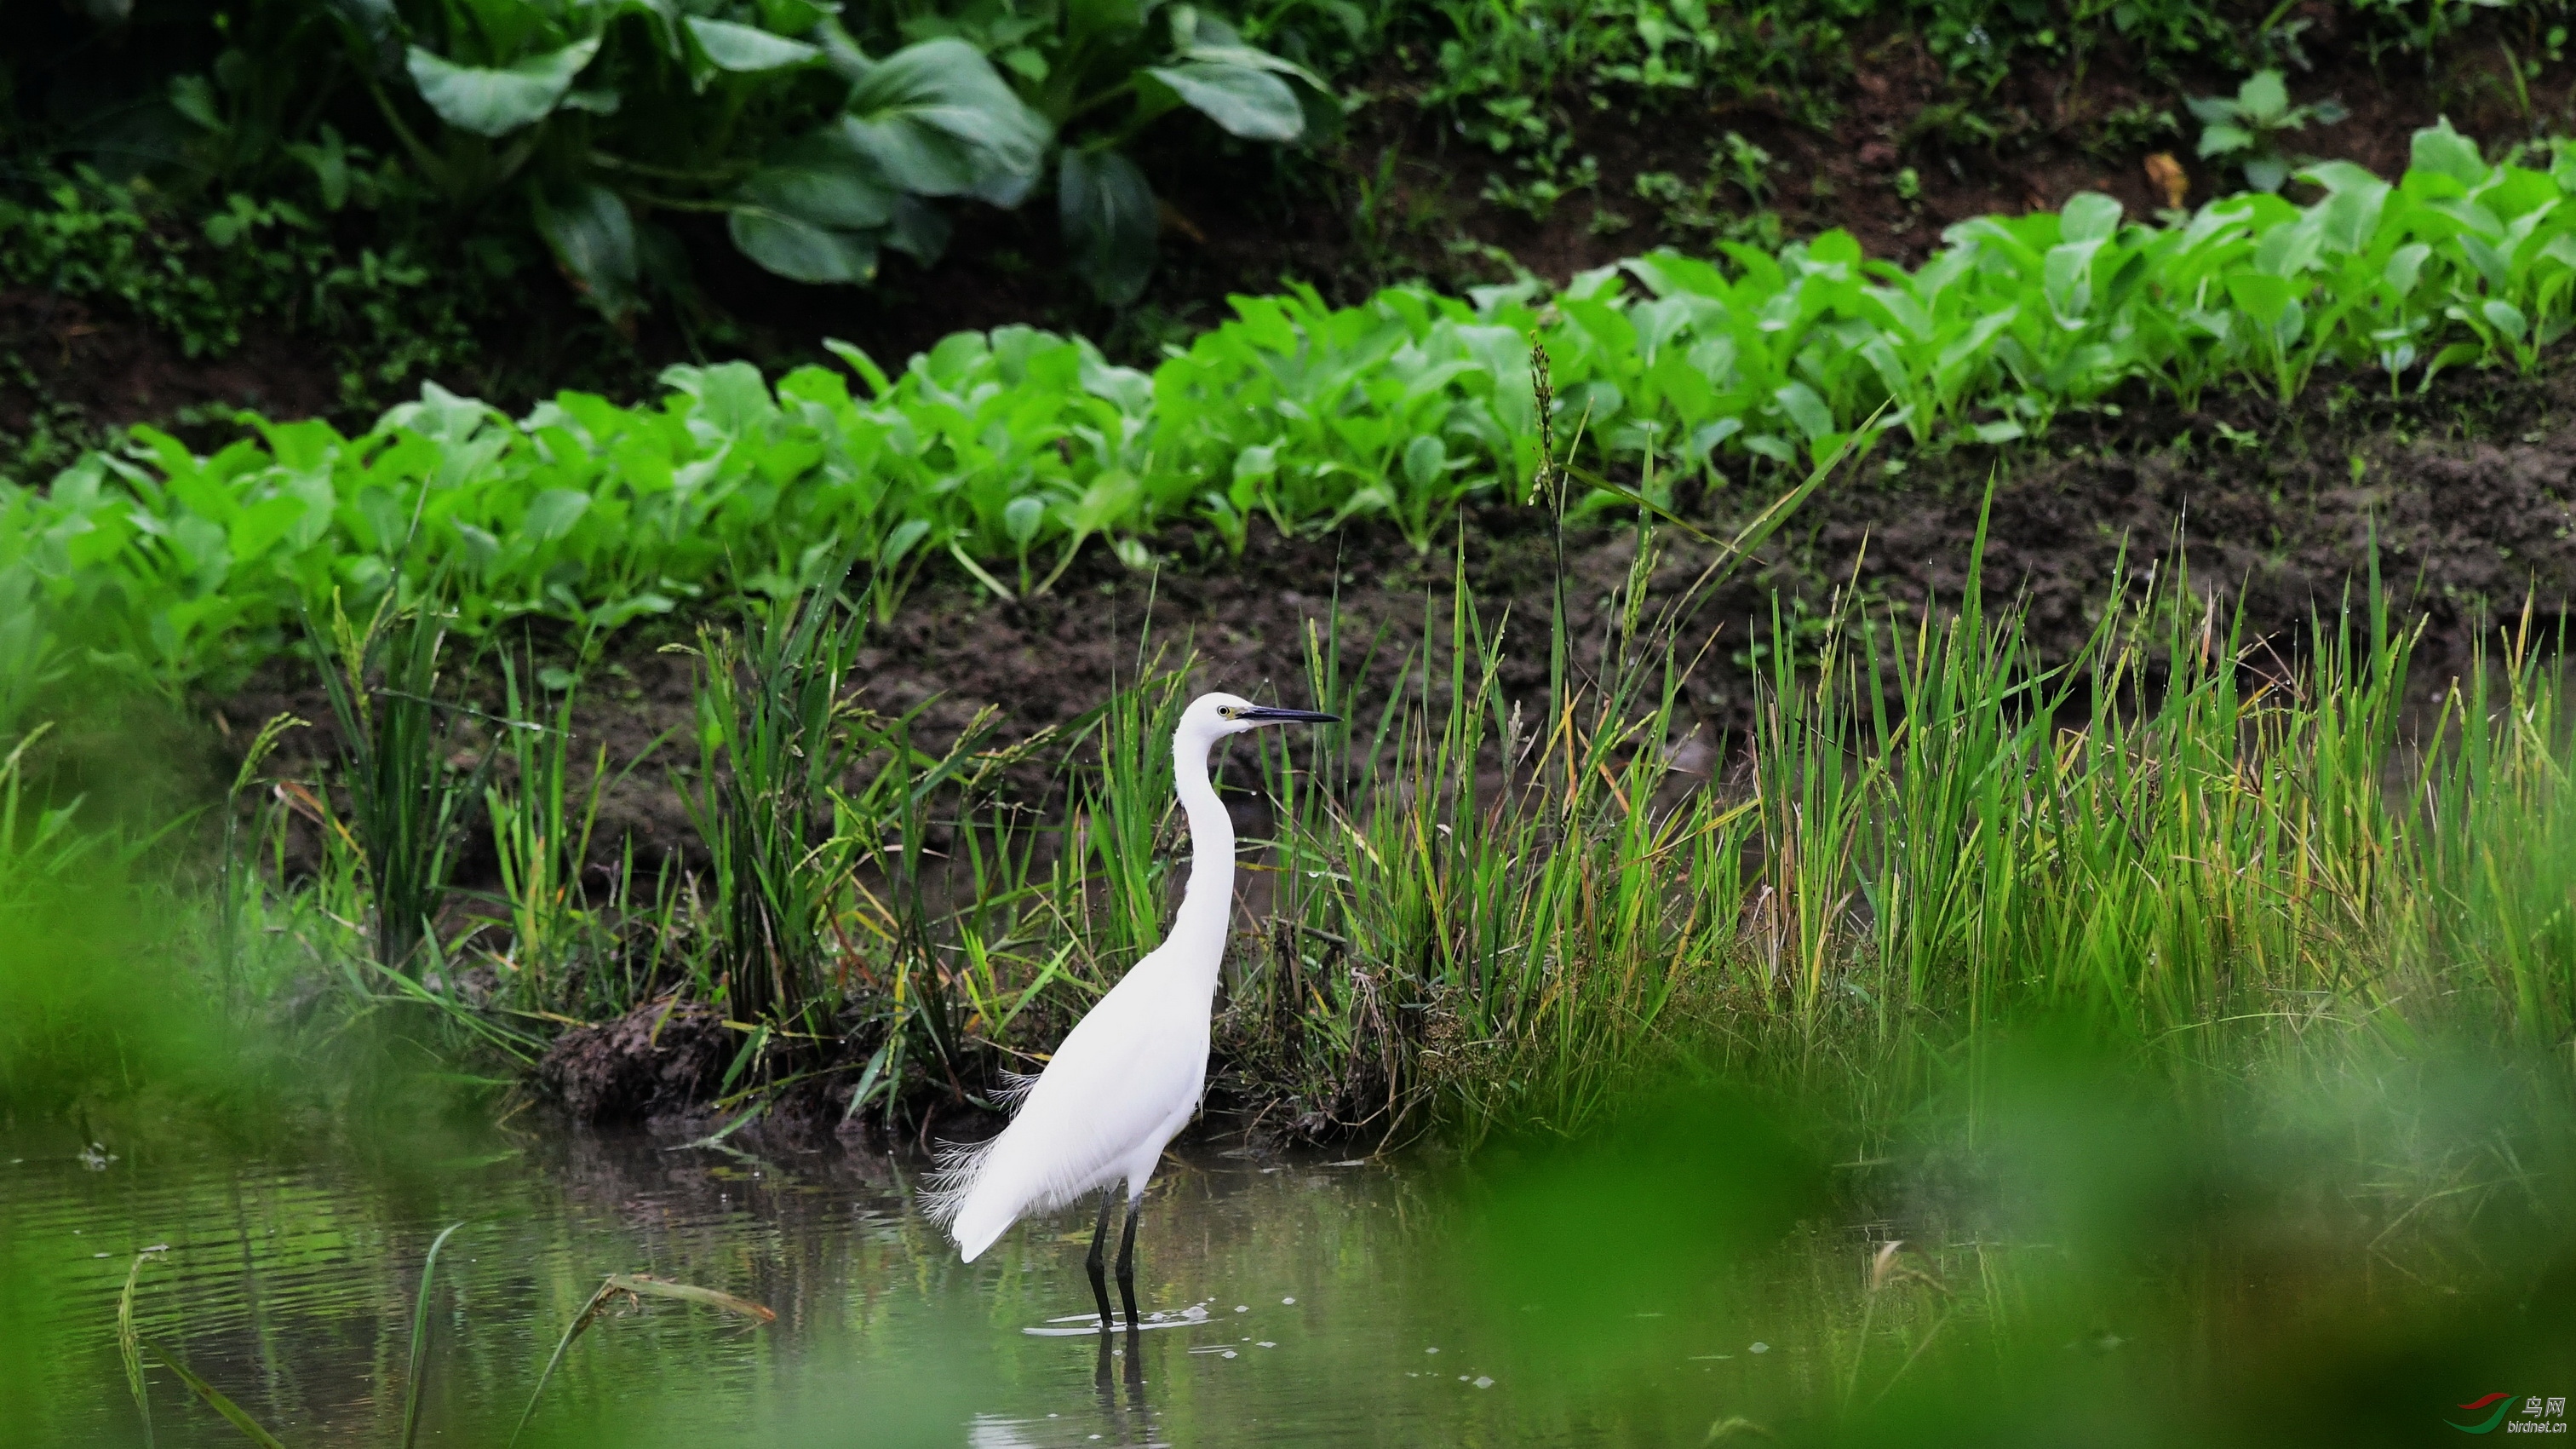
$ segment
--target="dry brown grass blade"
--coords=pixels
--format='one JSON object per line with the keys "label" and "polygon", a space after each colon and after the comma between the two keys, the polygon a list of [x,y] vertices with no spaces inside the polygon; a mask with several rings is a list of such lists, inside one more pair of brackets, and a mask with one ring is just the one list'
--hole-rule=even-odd
{"label": "dry brown grass blade", "polygon": [[610,1274],[566,1329],[544,1369],[508,1442],[513,1446],[531,1418],[544,1390],[575,1340],[594,1323],[608,1303],[622,1295],[631,1300],[651,1296],[716,1308],[762,1323],[774,1322],[776,1313],[763,1305],[721,1291],[666,1280],[643,1274]]}
{"label": "dry brown grass blade", "polygon": [[659,1297],[713,1307],[764,1323],[775,1321],[776,1313],[763,1305],[717,1290],[661,1279],[647,1275],[611,1274],[605,1281],[608,1289],[633,1295]]}

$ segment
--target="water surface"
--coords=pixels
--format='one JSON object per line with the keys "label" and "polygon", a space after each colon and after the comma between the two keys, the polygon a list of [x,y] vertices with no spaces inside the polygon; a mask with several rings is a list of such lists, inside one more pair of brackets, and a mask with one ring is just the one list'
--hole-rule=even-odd
{"label": "water surface", "polygon": [[[420,1263],[439,1229],[462,1221],[437,1275],[422,1443],[501,1445],[557,1338],[608,1272],[645,1273],[726,1291],[777,1311],[763,1327],[669,1301],[621,1307],[571,1350],[522,1442],[678,1445],[1692,1445],[1756,1431],[1807,1443],[2412,1443],[2447,1433],[2439,1410],[2494,1390],[2567,1394],[2576,1384],[2565,1291],[2576,1283],[2563,1242],[2407,1237],[2440,1213],[2377,1200],[2277,1144],[2186,1162],[2147,1136],[2073,1122],[2031,1181],[2065,1188],[1943,1196],[1929,1174],[1880,1184],[1867,1161],[1781,1169],[1780,1148],[1689,1122],[1535,1170],[1504,1152],[1475,1167],[1274,1153],[1216,1134],[1174,1154],[1148,1200],[1140,1240],[1143,1305],[1170,1324],[1136,1336],[1085,1333],[1087,1209],[1022,1227],[968,1266],[922,1217],[906,1162],[833,1141],[736,1153],[547,1130],[449,1135],[287,1156],[168,1146],[112,1160],[0,1143],[0,1304],[26,1370],[0,1391],[13,1446],[143,1443],[116,1351],[114,1306],[135,1252],[164,1247],[141,1277],[138,1323],[292,1446],[397,1444]],[[148,1380],[159,1447],[243,1442],[157,1364]]]}

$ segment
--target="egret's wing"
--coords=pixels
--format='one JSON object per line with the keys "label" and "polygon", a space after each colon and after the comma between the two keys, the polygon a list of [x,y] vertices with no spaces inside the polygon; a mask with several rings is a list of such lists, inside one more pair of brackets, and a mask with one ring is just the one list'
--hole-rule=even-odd
{"label": "egret's wing", "polygon": [[1052,1210],[1117,1177],[1128,1161],[1176,1115],[1194,1105],[1204,1079],[1207,1027],[1173,1005],[1141,965],[1077,1025],[1027,1092],[1012,1123],[993,1140],[950,1152],[929,1201],[934,1218],[946,1221],[969,1262],[1021,1216]]}

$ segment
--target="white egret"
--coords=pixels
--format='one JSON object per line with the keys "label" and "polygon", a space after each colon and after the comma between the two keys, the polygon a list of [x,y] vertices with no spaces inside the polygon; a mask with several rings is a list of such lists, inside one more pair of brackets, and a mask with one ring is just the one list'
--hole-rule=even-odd
{"label": "white egret", "polygon": [[1185,893],[1168,935],[1079,1021],[1038,1075],[1023,1088],[1011,1123],[990,1141],[954,1149],[930,1201],[934,1218],[945,1224],[969,1263],[1017,1221],[1104,1190],[1100,1213],[1086,1264],[1105,1332],[1112,1322],[1102,1263],[1104,1240],[1121,1183],[1128,1208],[1115,1270],[1129,1328],[1137,1327],[1133,1261],[1138,1205],[1166,1144],[1196,1113],[1204,1085],[1212,1009],[1232,904],[1235,838],[1229,816],[1210,783],[1207,757],[1218,739],[1275,723],[1338,723],[1336,715],[1257,705],[1231,694],[1210,692],[1185,708],[1173,740],[1175,778],[1194,853]]}

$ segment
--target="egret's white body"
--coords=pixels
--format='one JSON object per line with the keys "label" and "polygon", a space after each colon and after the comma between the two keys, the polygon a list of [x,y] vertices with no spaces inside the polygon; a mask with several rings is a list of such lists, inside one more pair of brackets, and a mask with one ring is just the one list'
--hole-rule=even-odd
{"label": "egret's white body", "polygon": [[1183,713],[1173,743],[1177,793],[1188,820],[1193,856],[1184,896],[1168,936],[1082,1018],[1023,1094],[1013,1119],[999,1136],[953,1155],[931,1204],[970,1263],[1022,1217],[1050,1212],[1097,1190],[1124,1183],[1132,1243],[1134,1212],[1166,1144],[1195,1116],[1204,1087],[1212,1006],[1228,931],[1234,876],[1234,830],[1208,776],[1208,757],[1217,740],[1267,724],[1332,718],[1303,711],[1266,709],[1232,695],[1215,693],[1196,698]]}

